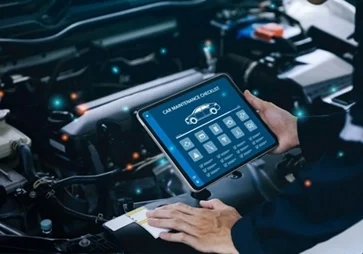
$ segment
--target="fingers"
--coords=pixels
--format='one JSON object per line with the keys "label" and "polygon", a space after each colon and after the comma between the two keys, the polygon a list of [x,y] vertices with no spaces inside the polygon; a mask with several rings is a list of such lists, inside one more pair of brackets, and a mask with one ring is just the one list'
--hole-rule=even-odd
{"label": "fingers", "polygon": [[160,209],[155,209],[157,210],[147,212],[147,216],[152,218],[167,219],[177,218],[181,219],[183,216],[188,217],[190,217],[190,215],[186,214],[174,209],[166,209],[158,208]]}
{"label": "fingers", "polygon": [[264,110],[265,105],[265,101],[262,100],[258,98],[253,95],[247,90],[244,93],[244,95],[247,100],[256,110],[260,110],[260,111]]}
{"label": "fingers", "polygon": [[195,228],[186,222],[179,219],[163,219],[149,218],[148,220],[148,224],[151,226],[155,227],[160,228],[175,230],[180,232],[184,232],[191,235],[195,235]]}
{"label": "fingers", "polygon": [[211,199],[213,200],[205,201],[200,201],[200,205],[202,208],[213,209],[223,209],[227,207],[224,203],[217,199]]}
{"label": "fingers", "polygon": [[175,210],[181,212],[185,214],[192,215],[196,215],[194,214],[198,213],[198,209],[187,205],[182,203],[174,203],[176,204],[168,205],[160,208],[158,209]]}
{"label": "fingers", "polygon": [[194,237],[186,234],[184,233],[166,233],[164,232],[160,234],[160,238],[167,241],[172,242],[176,242],[183,243],[192,247],[196,248],[197,242],[197,238]]}

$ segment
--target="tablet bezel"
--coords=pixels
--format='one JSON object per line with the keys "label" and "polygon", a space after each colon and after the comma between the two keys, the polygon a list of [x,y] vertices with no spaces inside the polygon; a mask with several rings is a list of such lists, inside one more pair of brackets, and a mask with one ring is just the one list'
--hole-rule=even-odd
{"label": "tablet bezel", "polygon": [[[137,111],[137,118],[152,138],[174,166],[191,189],[191,190],[195,192],[199,192],[205,189],[212,184],[221,179],[229,175],[240,168],[244,166],[250,162],[262,156],[276,148],[278,145],[278,140],[275,134],[274,134],[256,111],[245,98],[243,94],[237,86],[230,77],[226,74],[219,74],[211,78],[181,91],[166,98],[156,102]],[[188,175],[165,145],[164,145],[162,140],[160,140],[158,136],[144,118],[143,115],[144,112],[149,111],[155,107],[160,105],[194,90],[201,87],[206,86],[213,82],[218,82],[216,81],[225,78],[235,90],[240,97],[247,105],[259,120],[268,132],[273,138],[275,142],[270,146],[265,149],[247,161],[242,164],[236,166],[226,172],[215,179],[199,187],[195,185]]]}

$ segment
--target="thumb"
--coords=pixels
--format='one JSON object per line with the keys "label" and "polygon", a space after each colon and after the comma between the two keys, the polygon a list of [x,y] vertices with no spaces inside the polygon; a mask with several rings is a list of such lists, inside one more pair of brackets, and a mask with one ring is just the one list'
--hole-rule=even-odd
{"label": "thumb", "polygon": [[213,209],[222,209],[226,207],[226,205],[224,203],[217,199],[211,199],[213,200],[205,201],[200,201],[200,205],[202,208]]}
{"label": "thumb", "polygon": [[244,95],[247,101],[252,105],[254,109],[263,111],[262,110],[264,109],[265,101],[262,100],[258,98],[251,94],[249,90],[246,90],[244,93]]}

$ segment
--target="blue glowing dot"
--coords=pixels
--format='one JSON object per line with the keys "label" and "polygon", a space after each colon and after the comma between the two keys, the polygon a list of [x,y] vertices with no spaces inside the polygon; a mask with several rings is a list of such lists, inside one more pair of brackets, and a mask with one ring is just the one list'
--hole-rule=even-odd
{"label": "blue glowing dot", "polygon": [[166,48],[161,48],[160,51],[161,56],[162,55],[166,55],[168,51],[167,50]]}
{"label": "blue glowing dot", "polygon": [[252,91],[252,94],[255,96],[259,96],[259,91],[255,89],[255,90]]}
{"label": "blue glowing dot", "polygon": [[337,92],[337,88],[336,87],[332,87],[331,90],[332,94],[333,93]]}
{"label": "blue glowing dot", "polygon": [[212,52],[213,51],[213,47],[210,45],[208,46],[204,46],[203,50],[204,48],[204,51]]}
{"label": "blue glowing dot", "polygon": [[174,146],[170,146],[169,149],[170,151],[174,151],[175,149],[175,147]]}
{"label": "blue glowing dot", "polygon": [[58,109],[62,107],[63,106],[63,102],[62,98],[58,97],[54,97],[53,99],[52,97],[51,103],[52,107],[56,109]]}
{"label": "blue glowing dot", "polygon": [[227,92],[222,92],[221,96],[222,94],[222,97],[226,97],[227,96]]}
{"label": "blue glowing dot", "polygon": [[343,151],[339,151],[337,154],[337,157],[340,158],[344,157],[344,152]]}
{"label": "blue glowing dot", "polygon": [[136,192],[137,195],[140,195],[142,192],[141,188],[136,188],[135,192]]}
{"label": "blue glowing dot", "polygon": [[161,166],[165,165],[167,162],[168,161],[164,158],[160,159],[158,164]]}
{"label": "blue glowing dot", "polygon": [[118,66],[113,66],[111,69],[112,73],[115,74],[115,75],[120,73],[120,70]]}
{"label": "blue glowing dot", "polygon": [[124,112],[128,112],[129,111],[129,107],[128,106],[124,106],[123,109]]}
{"label": "blue glowing dot", "polygon": [[301,118],[305,116],[305,114],[304,110],[300,109],[298,109],[296,110],[294,115],[299,118]]}

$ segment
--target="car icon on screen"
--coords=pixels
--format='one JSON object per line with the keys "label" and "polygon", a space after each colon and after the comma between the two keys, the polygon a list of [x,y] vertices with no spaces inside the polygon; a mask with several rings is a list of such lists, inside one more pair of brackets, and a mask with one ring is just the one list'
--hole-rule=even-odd
{"label": "car icon on screen", "polygon": [[212,115],[216,115],[220,109],[221,108],[219,104],[215,103],[208,103],[199,106],[193,110],[193,111],[187,118],[186,116],[185,122],[189,125],[194,125],[198,123],[201,120]]}

